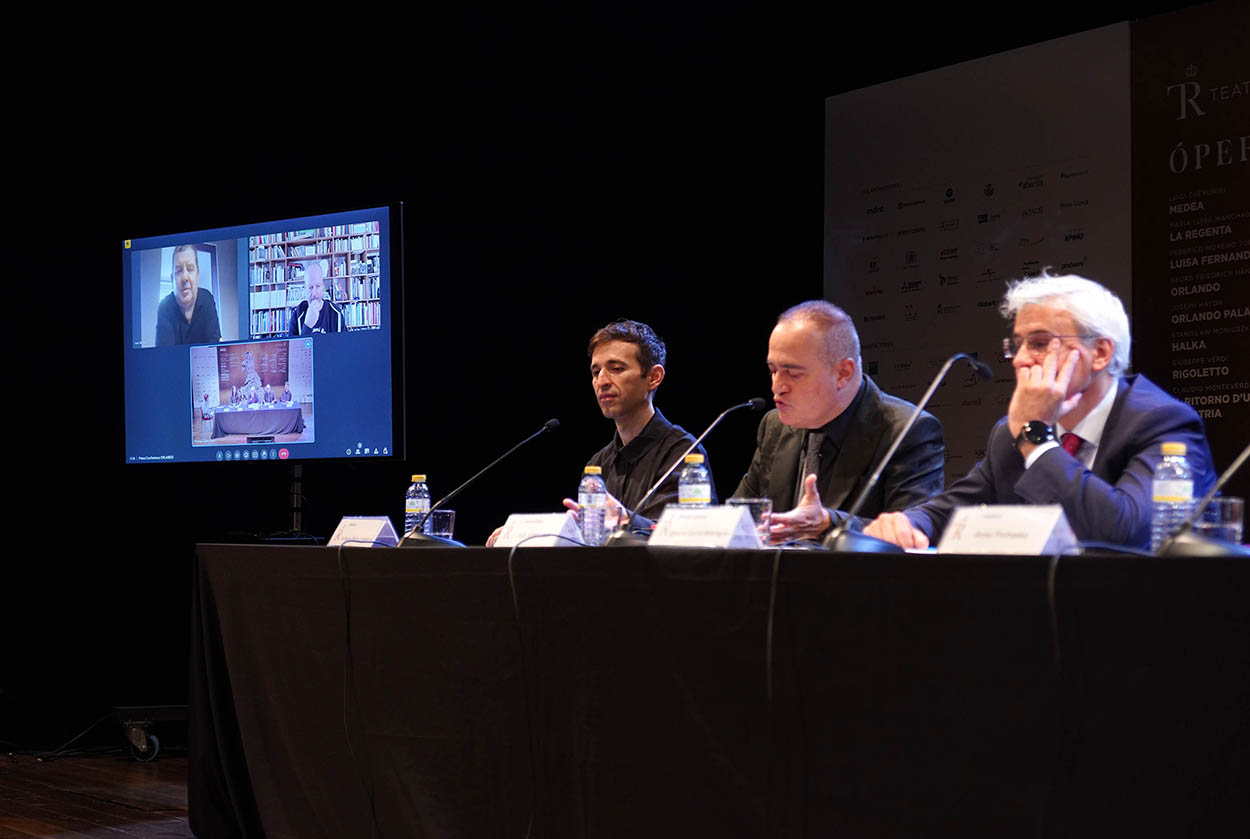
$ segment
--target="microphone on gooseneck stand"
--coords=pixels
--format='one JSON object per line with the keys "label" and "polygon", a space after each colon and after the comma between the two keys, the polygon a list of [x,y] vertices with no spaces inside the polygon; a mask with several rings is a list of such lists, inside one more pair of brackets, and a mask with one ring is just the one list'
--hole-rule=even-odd
{"label": "microphone on gooseneck stand", "polygon": [[645,504],[658,490],[684,460],[686,456],[696,449],[704,438],[729,414],[743,408],[750,408],[754,413],[761,410],[767,405],[763,398],[756,397],[746,402],[735,405],[722,412],[711,424],[676,460],[644,495],[629,513],[624,522],[620,523],[615,531],[605,539],[604,546],[618,547],[631,545],[646,544],[646,538],[631,533],[632,523],[637,511],[643,508]]}
{"label": "microphone on gooseneck stand", "polygon": [[434,547],[447,546],[464,547],[464,544],[453,539],[426,534],[421,532],[426,521],[433,512],[438,509],[515,451],[543,433],[559,429],[559,419],[551,418],[540,429],[514,446],[433,505],[417,523],[414,528],[399,541],[397,547]]}
{"label": "microphone on gooseneck stand", "polygon": [[955,361],[962,359],[967,360],[979,378],[987,381],[993,379],[993,372],[989,366],[968,353],[956,353],[947,359],[916,406],[904,427],[899,432],[860,493],[846,513],[846,517],[828,534],[823,543],[824,548],[837,552],[878,553],[904,553],[903,549],[889,542],[849,529],[850,524],[863,506],[885,467],[896,452],[902,441],[910,431],[920,414]]}
{"label": "microphone on gooseneck stand", "polygon": [[1203,498],[1195,504],[1191,513],[1174,534],[1159,546],[1158,556],[1250,556],[1250,548],[1235,543],[1198,534],[1192,530],[1195,523],[1203,514],[1208,503],[1212,500],[1222,487],[1240,468],[1250,456],[1250,445],[1246,446],[1230,466],[1219,478]]}

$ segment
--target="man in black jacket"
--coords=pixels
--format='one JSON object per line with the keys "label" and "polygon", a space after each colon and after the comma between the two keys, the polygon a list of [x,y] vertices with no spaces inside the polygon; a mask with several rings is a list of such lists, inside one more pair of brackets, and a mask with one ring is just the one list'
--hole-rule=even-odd
{"label": "man in black jacket", "polygon": [[[858,335],[848,314],[822,299],[796,305],[781,315],[769,339],[768,363],[776,409],[766,414],[759,427],[756,450],[749,469],[734,493],[734,497],[771,497],[775,511],[772,517],[772,542],[777,543],[801,539],[818,539],[844,516],[838,509],[852,504],[915,406],[884,393],[862,373]],[[922,502],[942,490],[945,449],[940,422],[930,414],[922,413],[889,463],[860,512],[867,518]]]}
{"label": "man in black jacket", "polygon": [[173,291],[162,299],[158,307],[156,331],[156,346],[217,343],[221,337],[218,315],[214,299],[210,291],[199,287],[198,251],[192,243],[175,246],[172,258],[172,275]]}

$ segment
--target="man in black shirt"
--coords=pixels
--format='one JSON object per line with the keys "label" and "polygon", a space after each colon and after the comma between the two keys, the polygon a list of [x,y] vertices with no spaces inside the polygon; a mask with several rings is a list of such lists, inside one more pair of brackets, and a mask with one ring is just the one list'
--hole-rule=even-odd
{"label": "man in black shirt", "polygon": [[156,346],[165,346],[219,342],[221,337],[219,322],[214,299],[210,291],[199,288],[198,252],[194,245],[185,244],[174,247],[172,279],[174,290],[159,303],[157,315]]}
{"label": "man in black shirt", "polygon": [[290,316],[289,335],[294,337],[316,333],[337,333],[343,331],[343,314],[326,296],[326,284],[324,278],[324,271],[318,260],[309,265],[306,272],[307,288],[307,299],[293,308]]}
{"label": "man in black shirt", "polygon": [[[635,508],[647,491],[694,441],[694,437],[679,426],[671,424],[653,405],[654,395],[665,375],[666,347],[650,327],[637,321],[621,320],[605,326],[593,335],[588,349],[591,360],[592,386],[603,415],[615,422],[616,430],[612,441],[592,457],[588,464],[600,466],[610,497],[608,506],[621,505],[635,514],[632,524],[635,528],[649,526],[667,504],[677,498],[679,470],[674,471],[641,510]],[[576,512],[578,502],[565,498],[564,506]],[[711,504],[717,502],[713,483]],[[706,455],[701,446],[692,452],[702,454]]]}
{"label": "man in black shirt", "polygon": [[[609,494],[607,522],[609,527],[620,517],[634,513],[631,524],[634,529],[645,529],[677,495],[679,470],[675,470],[641,509],[634,509],[649,489],[695,440],[694,436],[668,421],[653,404],[655,392],[665,377],[666,347],[650,327],[637,321],[622,320],[607,325],[593,335],[588,346],[592,384],[601,412],[615,423],[615,433],[611,442],[592,457],[587,465],[599,465]],[[578,511],[577,501],[565,498],[563,504],[571,511]],[[487,545],[493,545],[502,529],[498,528],[488,540]],[[704,454],[707,465],[706,454],[700,445],[693,453]],[[714,483],[711,503],[716,504]]]}
{"label": "man in black shirt", "polygon": [[[757,450],[733,497],[770,497],[773,501],[771,542],[819,538],[844,516],[838,509],[851,505],[862,491],[874,468],[908,420],[915,406],[880,391],[862,371],[858,335],[848,314],[824,300],[802,302],[781,315],[770,337],[767,357],[776,409],[766,414],[758,429]],[[887,465],[860,512],[869,519],[882,512],[901,509],[928,499],[942,489],[945,450],[940,422],[930,414],[923,412]]]}

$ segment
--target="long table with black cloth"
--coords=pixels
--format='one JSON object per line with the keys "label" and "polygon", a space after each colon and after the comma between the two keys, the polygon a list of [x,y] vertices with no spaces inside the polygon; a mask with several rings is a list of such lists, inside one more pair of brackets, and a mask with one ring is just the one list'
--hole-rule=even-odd
{"label": "long table with black cloth", "polygon": [[901,556],[666,548],[390,549],[199,545],[193,595],[189,806],[197,837],[806,837],[1247,835],[1250,824],[1250,566],[1236,558]]}

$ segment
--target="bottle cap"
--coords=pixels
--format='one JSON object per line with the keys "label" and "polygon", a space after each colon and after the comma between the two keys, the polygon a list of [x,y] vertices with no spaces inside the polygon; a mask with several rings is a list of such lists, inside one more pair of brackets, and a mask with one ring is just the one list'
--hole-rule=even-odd
{"label": "bottle cap", "polygon": [[685,458],[685,463],[704,463],[704,455],[700,454],[688,454]]}
{"label": "bottle cap", "polygon": [[1187,452],[1187,444],[1182,442],[1164,442],[1161,447],[1163,455],[1185,455]]}
{"label": "bottle cap", "polygon": [[584,470],[584,474],[596,475],[600,475],[602,471],[601,466],[587,465]]}
{"label": "bottle cap", "polygon": [[423,474],[415,474],[411,478],[412,482],[425,482],[427,477]]}

